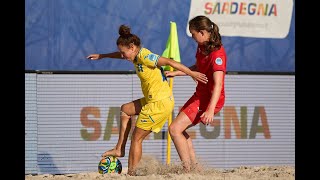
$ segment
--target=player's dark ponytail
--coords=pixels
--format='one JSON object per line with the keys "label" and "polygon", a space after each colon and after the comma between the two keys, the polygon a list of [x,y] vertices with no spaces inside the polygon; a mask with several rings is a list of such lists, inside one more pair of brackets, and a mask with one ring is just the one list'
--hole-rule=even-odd
{"label": "player's dark ponytail", "polygon": [[130,29],[128,26],[122,25],[119,28],[119,35],[120,35],[118,39],[117,40],[117,45],[128,46],[132,43],[137,46],[140,46],[141,44],[140,38],[134,34],[131,34]]}

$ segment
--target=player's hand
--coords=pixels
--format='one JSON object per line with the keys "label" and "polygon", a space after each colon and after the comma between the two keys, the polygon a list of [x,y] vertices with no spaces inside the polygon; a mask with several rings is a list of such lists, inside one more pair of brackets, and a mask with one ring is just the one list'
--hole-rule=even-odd
{"label": "player's hand", "polygon": [[214,116],[214,112],[209,110],[205,111],[200,117],[202,122],[206,125],[208,125],[212,123],[213,121]]}
{"label": "player's hand", "polygon": [[164,71],[164,72],[167,78],[168,77],[175,77],[176,75],[176,71]]}
{"label": "player's hand", "polygon": [[100,54],[89,54],[91,55],[87,56],[87,59],[93,60],[97,60],[100,59]]}
{"label": "player's hand", "polygon": [[199,81],[205,84],[207,84],[208,80],[205,74],[195,71],[192,71],[192,77],[196,82]]}

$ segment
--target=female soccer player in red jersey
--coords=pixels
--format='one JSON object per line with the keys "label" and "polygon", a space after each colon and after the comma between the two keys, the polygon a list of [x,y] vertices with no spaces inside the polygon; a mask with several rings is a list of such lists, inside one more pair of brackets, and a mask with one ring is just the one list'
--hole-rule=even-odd
{"label": "female soccer player in red jersey", "polygon": [[[196,55],[196,64],[192,66],[189,69],[200,72],[206,75],[208,79],[207,83],[198,82],[195,93],[193,95],[184,105],[177,116],[169,127],[169,132],[182,162],[186,172],[190,171],[191,166],[196,165],[195,151],[194,150],[191,138],[186,131],[187,129],[196,125],[200,122],[206,125],[208,125],[213,122],[214,115],[220,111],[224,105],[225,101],[224,81],[226,72],[227,56],[221,40],[218,26],[207,17],[205,16],[197,16],[189,21],[189,30],[192,35],[192,37],[198,44]],[[172,77],[186,74],[181,71],[175,71],[171,72],[166,72],[166,77]]]}

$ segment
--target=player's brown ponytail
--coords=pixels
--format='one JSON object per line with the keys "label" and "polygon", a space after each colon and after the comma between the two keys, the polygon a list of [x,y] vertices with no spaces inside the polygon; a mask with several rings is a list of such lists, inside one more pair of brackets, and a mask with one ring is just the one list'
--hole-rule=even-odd
{"label": "player's brown ponytail", "polygon": [[204,47],[205,45],[205,48],[204,53],[207,54],[211,53],[213,51],[220,49],[221,45],[222,45],[221,36],[219,32],[219,27],[207,17],[205,16],[196,16],[196,17],[190,20],[189,23],[189,28],[199,32],[202,30],[206,30],[206,31],[210,32],[210,36],[209,41],[205,42]]}
{"label": "player's brown ponytail", "polygon": [[117,45],[128,46],[132,43],[137,46],[140,46],[141,44],[140,38],[134,34],[131,34],[130,30],[131,30],[128,26],[124,25],[121,25],[119,28],[119,35],[120,35],[118,39],[117,40]]}

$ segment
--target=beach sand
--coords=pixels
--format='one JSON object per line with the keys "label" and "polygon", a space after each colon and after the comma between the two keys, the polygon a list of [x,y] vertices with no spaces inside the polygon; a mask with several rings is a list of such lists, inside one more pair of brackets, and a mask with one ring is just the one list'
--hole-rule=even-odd
{"label": "beach sand", "polygon": [[203,180],[295,180],[295,168],[292,166],[258,166],[254,167],[250,166],[242,166],[237,168],[227,169],[201,168],[201,171],[192,170],[190,173],[183,173],[181,166],[176,164],[164,165],[159,162],[152,157],[145,156],[147,157],[143,157],[137,169],[137,176],[128,176],[126,167],[123,169],[121,174],[100,174],[97,172],[88,172],[73,174],[54,175],[52,174],[30,175],[25,175],[25,180],[43,180],[47,179],[54,180],[95,180],[99,179],[108,180],[114,179],[127,180],[165,180],[169,179],[174,180],[188,180],[192,179]]}

